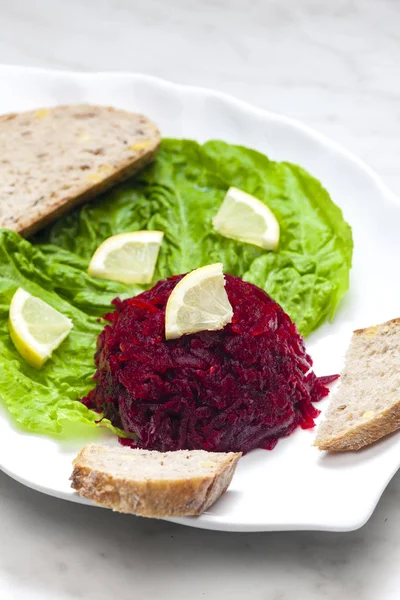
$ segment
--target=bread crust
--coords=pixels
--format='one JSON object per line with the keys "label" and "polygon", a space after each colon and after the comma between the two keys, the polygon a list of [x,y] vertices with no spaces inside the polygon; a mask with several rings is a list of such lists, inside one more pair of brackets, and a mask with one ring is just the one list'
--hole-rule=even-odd
{"label": "bread crust", "polygon": [[63,197],[59,202],[54,204],[52,209],[41,215],[39,219],[33,215],[27,217],[23,223],[19,223],[18,233],[22,236],[26,238],[32,235],[42,228],[52,223],[69,212],[76,207],[86,203],[113,187],[113,186],[130,178],[153,160],[159,147],[160,141],[149,151],[131,162],[127,160],[112,176],[106,177],[102,181],[97,184],[88,186],[82,186],[82,190],[78,195],[71,197]]}
{"label": "bread crust", "polygon": [[[379,440],[380,439],[400,429],[400,392],[399,394],[399,401],[389,407],[385,410],[381,411],[372,418],[363,423],[352,426],[338,434],[332,436],[328,436],[319,429],[313,445],[322,450],[334,452],[356,451]],[[382,333],[386,333],[400,327],[400,318],[395,318],[380,324],[356,330],[353,333],[353,337],[352,344],[355,337],[367,337],[373,339],[375,335]],[[340,399],[340,387],[336,394],[331,401],[331,407],[338,403]],[[329,410],[326,419],[320,424],[322,425],[335,417],[330,415]],[[349,372],[346,364],[344,374]]]}
{"label": "bread crust", "polygon": [[382,327],[388,326],[399,325],[400,323],[400,317],[392,319],[380,324],[354,330],[353,333],[355,335],[361,335],[365,334]]}
{"label": "bread crust", "polygon": [[[216,473],[179,479],[157,479],[156,476],[146,480],[135,480],[134,475],[129,478],[125,477],[115,476],[96,467],[86,465],[85,456],[89,447],[93,450],[93,445],[83,448],[73,462],[74,467],[71,479],[71,487],[81,495],[99,505],[118,512],[153,518],[161,518],[191,516],[199,515],[210,507],[226,490],[231,482],[241,453],[226,453],[224,461],[219,465]],[[131,450],[131,452],[147,452],[140,450]],[[159,453],[161,458],[164,453]]]}
{"label": "bread crust", "polygon": [[368,422],[360,425],[351,430],[333,438],[327,439],[317,438],[314,443],[319,449],[334,452],[356,451],[379,440],[379,439],[396,431],[400,428],[400,398],[398,405],[392,407],[379,416]]}

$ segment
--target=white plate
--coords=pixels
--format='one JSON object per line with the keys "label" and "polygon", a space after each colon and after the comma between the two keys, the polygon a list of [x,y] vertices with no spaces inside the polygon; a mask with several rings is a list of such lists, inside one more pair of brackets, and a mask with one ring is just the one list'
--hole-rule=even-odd
{"label": "white plate", "polygon": [[[164,136],[187,137],[201,141],[218,138],[258,149],[273,159],[290,161],[300,164],[323,182],[353,228],[355,247],[351,288],[333,323],[325,325],[308,340],[308,347],[314,359],[317,373],[327,374],[339,371],[352,328],[400,316],[400,286],[398,274],[400,203],[374,173],[358,159],[325,137],[290,119],[258,109],[217,92],[174,84],[143,75],[53,72],[12,67],[0,67],[0,113],[17,111],[55,104],[81,102],[108,104],[147,114],[159,124]],[[295,434],[280,442],[273,452],[257,450],[242,458],[231,488],[209,511],[198,518],[175,519],[179,523],[202,528],[233,531],[261,531],[306,529],[340,531],[356,529],[366,522],[391,478],[400,466],[400,434],[391,436],[360,453],[327,456],[311,446],[315,432],[298,430]],[[83,502],[69,487],[71,460],[84,441],[62,444],[53,440],[19,432],[4,411],[0,416],[0,468],[14,478],[32,488],[57,497],[78,502]]]}

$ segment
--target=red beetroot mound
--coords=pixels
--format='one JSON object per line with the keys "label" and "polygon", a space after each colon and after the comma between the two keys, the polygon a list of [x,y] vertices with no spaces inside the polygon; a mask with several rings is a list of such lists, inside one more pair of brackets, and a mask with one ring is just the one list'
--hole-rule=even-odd
{"label": "red beetroot mound", "polygon": [[102,412],[115,425],[135,435],[135,440],[120,440],[135,447],[165,451],[181,449],[203,449],[211,451],[248,451],[254,448],[273,449],[279,437],[289,435],[296,427],[311,428],[319,411],[311,404],[329,394],[325,384],[336,377],[319,378],[311,371],[312,361],[296,328],[286,313],[261,289],[236,277],[226,275],[226,290],[234,312],[233,322],[220,331],[197,333],[166,342],[164,335],[165,309],[169,295],[183,275],[157,282],[152,289],[126,301],[114,300],[115,311],[104,316],[108,323],[98,338],[96,356],[96,386],[83,401],[89,407]]}

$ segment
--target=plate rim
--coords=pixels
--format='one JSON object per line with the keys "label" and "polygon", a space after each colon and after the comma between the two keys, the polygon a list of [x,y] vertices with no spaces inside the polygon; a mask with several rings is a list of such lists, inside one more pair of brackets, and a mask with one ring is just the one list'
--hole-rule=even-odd
{"label": "plate rim", "polygon": [[312,127],[293,117],[289,117],[282,113],[265,109],[238,98],[231,94],[203,86],[175,82],[164,78],[140,72],[118,71],[92,71],[66,70],[41,67],[33,67],[21,65],[0,64],[0,78],[3,73],[18,71],[45,76],[88,78],[109,77],[117,79],[140,79],[153,82],[171,88],[214,96],[232,104],[239,108],[260,116],[267,116],[272,119],[277,120],[305,133],[311,137],[343,155],[354,164],[363,170],[374,182],[386,197],[400,205],[400,196],[393,192],[380,175],[362,159],[339,143]]}

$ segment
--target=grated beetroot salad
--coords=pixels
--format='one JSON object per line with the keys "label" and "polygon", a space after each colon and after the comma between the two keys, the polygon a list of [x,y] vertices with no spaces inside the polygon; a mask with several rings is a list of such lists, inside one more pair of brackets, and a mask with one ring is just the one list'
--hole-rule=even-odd
{"label": "grated beetroot salad", "polygon": [[233,321],[220,331],[203,332],[168,341],[164,338],[165,308],[169,295],[183,274],[157,283],[152,289],[126,301],[114,300],[115,311],[103,316],[108,323],[97,340],[95,387],[82,401],[87,406],[103,413],[114,425],[134,434],[136,439],[121,439],[122,443],[142,448],[163,451],[182,449],[203,449],[211,451],[248,451],[254,448],[272,449],[280,437],[289,435],[296,427],[311,428],[319,411],[312,405],[330,393],[326,385],[338,376],[317,378],[311,369],[312,359],[306,352],[303,340],[290,318],[265,292],[237,277],[226,275],[226,290],[234,312]]}

